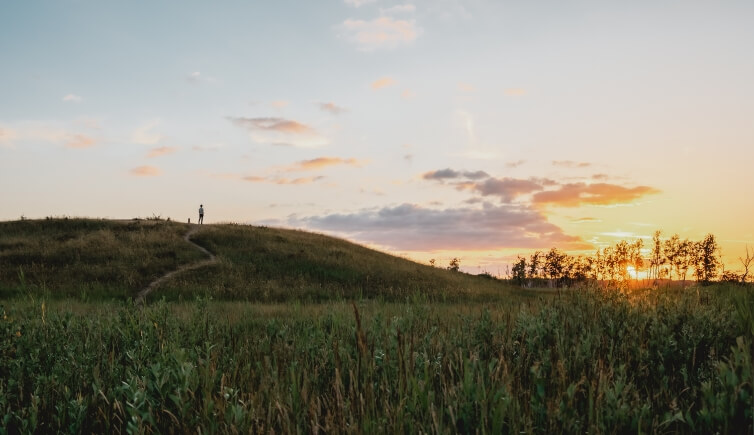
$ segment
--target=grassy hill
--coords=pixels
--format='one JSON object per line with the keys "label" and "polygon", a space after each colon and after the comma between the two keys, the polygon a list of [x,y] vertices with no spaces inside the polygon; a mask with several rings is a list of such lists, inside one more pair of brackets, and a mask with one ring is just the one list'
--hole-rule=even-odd
{"label": "grassy hill", "polygon": [[[497,280],[434,268],[373,250],[336,238],[300,231],[230,224],[203,226],[191,239],[218,256],[218,263],[176,275],[156,289],[149,298],[177,299],[210,296],[216,299],[279,302],[292,300],[315,301],[349,298],[373,298],[385,300],[404,300],[415,297],[448,301],[476,299],[485,300],[503,297],[510,288]],[[189,224],[161,221],[123,221],[80,219],[48,219],[0,222],[0,296],[34,293],[91,299],[132,297],[154,279],[181,266],[201,260],[205,256],[182,238],[189,229]]]}

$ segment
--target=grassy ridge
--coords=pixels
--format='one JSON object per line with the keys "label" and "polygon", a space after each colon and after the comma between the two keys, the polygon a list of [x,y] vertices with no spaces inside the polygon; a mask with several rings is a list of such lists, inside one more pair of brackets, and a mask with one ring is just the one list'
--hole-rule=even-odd
{"label": "grassy ridge", "polygon": [[[487,300],[506,296],[500,290],[516,291],[497,281],[431,267],[379,252],[336,238],[299,231],[229,224],[204,226],[192,239],[217,255],[219,263],[177,275],[156,290],[150,299],[192,299],[197,296],[228,300],[265,301],[320,301],[344,298],[380,298],[386,300],[401,300],[422,295],[434,300]],[[117,221],[74,219],[51,219],[38,221],[1,222],[0,228],[0,296],[34,293],[56,296],[121,299],[132,296],[157,277],[180,266],[203,258],[200,252],[181,238],[190,227],[182,223],[159,221]]]}
{"label": "grassy ridge", "polygon": [[436,303],[391,303],[367,301],[356,304],[357,311],[347,303],[266,305],[195,302],[186,304],[157,303],[143,309],[117,304],[89,306],[87,315],[74,314],[70,309],[48,308],[40,301],[10,301],[0,322],[0,425],[10,431],[141,432],[197,431],[293,433],[298,432],[557,433],[749,433],[753,427],[751,324],[736,306],[754,303],[751,293],[731,296],[718,289],[700,289],[700,293],[662,291],[630,297],[618,292],[591,290],[526,303],[523,310],[494,304],[485,308],[459,309]]}
{"label": "grassy ridge", "polygon": [[87,298],[128,298],[157,277],[184,264],[190,263],[202,258],[201,253],[183,241],[182,236],[188,228],[185,224],[151,221],[115,221],[84,219],[49,219],[0,222],[0,296],[34,293]]}

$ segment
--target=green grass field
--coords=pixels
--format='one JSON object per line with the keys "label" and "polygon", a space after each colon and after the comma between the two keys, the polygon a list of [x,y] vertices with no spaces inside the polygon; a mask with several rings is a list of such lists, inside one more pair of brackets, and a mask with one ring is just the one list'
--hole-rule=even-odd
{"label": "green grass field", "polygon": [[180,274],[148,296],[146,306],[135,306],[130,299],[149,282],[169,270],[204,258],[182,238],[188,226],[169,222],[120,222],[85,220],[0,222],[0,433],[91,432],[236,432],[417,433],[751,433],[754,428],[753,378],[754,294],[751,288],[728,285],[622,291],[591,286],[559,292],[521,290],[501,281],[423,266],[336,239],[303,232],[233,225],[205,226],[193,240],[218,255],[219,263]]}

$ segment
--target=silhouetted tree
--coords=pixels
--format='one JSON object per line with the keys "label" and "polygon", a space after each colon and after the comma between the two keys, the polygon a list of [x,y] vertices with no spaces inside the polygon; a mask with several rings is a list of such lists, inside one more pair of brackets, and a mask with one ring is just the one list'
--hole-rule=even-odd
{"label": "silhouetted tree", "polygon": [[707,234],[703,240],[696,243],[695,272],[698,281],[705,283],[708,283],[716,276],[718,267],[721,265],[717,253],[719,247],[713,234]]}
{"label": "silhouetted tree", "polygon": [[454,258],[450,260],[449,265],[447,269],[451,271],[458,272],[460,267],[460,259],[456,257],[454,257]]}
{"label": "silhouetted tree", "polygon": [[523,257],[517,256],[517,259],[512,268],[512,277],[515,282],[520,285],[524,285],[523,284],[526,278],[526,259]]}
{"label": "silhouetted tree", "polygon": [[748,245],[746,247],[746,257],[738,257],[744,268],[744,270],[740,278],[742,284],[746,283],[747,277],[749,273],[749,269],[751,264],[754,259],[754,251],[751,255],[749,252]]}
{"label": "silhouetted tree", "polygon": [[653,244],[650,257],[650,276],[655,280],[659,279],[660,273],[660,266],[664,263],[663,256],[662,244],[661,239],[661,231],[655,231],[653,238]]}
{"label": "silhouetted tree", "polygon": [[634,268],[637,282],[638,278],[639,272],[644,263],[644,260],[641,253],[641,249],[643,248],[643,239],[637,239],[634,243],[630,245],[629,255],[631,264]]}
{"label": "silhouetted tree", "polygon": [[556,283],[559,279],[563,277],[563,271],[564,273],[566,255],[558,250],[557,248],[553,247],[545,256],[544,271],[552,283]]}
{"label": "silhouetted tree", "polygon": [[542,252],[536,251],[530,256],[529,267],[529,272],[528,276],[532,279],[538,277],[541,264]]}

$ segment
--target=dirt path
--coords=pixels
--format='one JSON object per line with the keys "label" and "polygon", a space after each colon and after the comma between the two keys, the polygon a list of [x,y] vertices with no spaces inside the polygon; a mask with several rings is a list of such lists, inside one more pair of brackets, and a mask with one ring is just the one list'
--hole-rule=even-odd
{"label": "dirt path", "polygon": [[182,266],[161,276],[154,280],[138,293],[135,299],[135,303],[139,305],[143,304],[146,296],[150,294],[154,290],[165,281],[178,274],[186,271],[202,267],[207,265],[216,263],[218,261],[215,255],[210,252],[203,247],[190,240],[190,237],[200,229],[200,226],[196,224],[192,224],[190,229],[183,237],[185,241],[191,244],[208,256],[208,258],[200,261]]}

